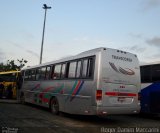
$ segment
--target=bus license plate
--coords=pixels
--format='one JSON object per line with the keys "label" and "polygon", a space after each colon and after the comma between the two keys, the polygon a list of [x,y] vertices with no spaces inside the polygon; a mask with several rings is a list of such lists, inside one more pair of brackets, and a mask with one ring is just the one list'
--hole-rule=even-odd
{"label": "bus license plate", "polygon": [[118,99],[118,102],[124,102],[125,101],[125,97],[118,97],[117,101]]}

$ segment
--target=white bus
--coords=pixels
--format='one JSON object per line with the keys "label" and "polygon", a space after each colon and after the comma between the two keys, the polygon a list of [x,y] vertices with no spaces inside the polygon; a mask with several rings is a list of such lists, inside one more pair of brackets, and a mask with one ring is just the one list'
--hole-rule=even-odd
{"label": "white bus", "polygon": [[158,64],[152,64],[154,63],[140,66],[141,76],[141,90],[140,95],[141,101],[140,99],[141,105],[141,112],[144,113],[160,114],[160,63]]}
{"label": "white bus", "polygon": [[138,93],[140,89],[140,74],[139,63],[136,55],[126,52],[114,49],[106,48],[99,48],[90,50],[71,57],[35,66],[27,68],[22,70],[23,78],[24,78],[20,98],[22,102],[27,102],[50,108],[53,114],[57,114],[60,112],[65,112],[71,114],[94,115],[124,114],[139,113],[140,107],[138,97]]}

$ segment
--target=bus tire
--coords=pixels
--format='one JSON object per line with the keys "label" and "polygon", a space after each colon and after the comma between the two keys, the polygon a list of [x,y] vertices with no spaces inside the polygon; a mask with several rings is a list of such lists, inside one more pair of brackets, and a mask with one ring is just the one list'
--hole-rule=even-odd
{"label": "bus tire", "polygon": [[55,97],[54,96],[51,100],[50,105],[51,112],[55,115],[58,115],[59,113],[59,103],[57,98]]}

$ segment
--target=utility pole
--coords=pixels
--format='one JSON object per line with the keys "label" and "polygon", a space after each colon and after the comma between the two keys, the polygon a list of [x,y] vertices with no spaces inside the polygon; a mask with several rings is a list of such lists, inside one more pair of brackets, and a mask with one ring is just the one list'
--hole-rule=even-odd
{"label": "utility pole", "polygon": [[42,63],[42,59],[43,49],[44,37],[45,29],[46,17],[47,9],[51,9],[51,7],[49,7],[45,4],[43,4],[43,9],[45,9],[44,22],[43,27],[42,40],[41,46],[40,59],[40,65]]}

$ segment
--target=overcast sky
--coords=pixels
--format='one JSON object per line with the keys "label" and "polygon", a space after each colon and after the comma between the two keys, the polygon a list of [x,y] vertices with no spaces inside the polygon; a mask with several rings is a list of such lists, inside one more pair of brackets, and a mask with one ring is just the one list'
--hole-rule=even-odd
{"label": "overcast sky", "polygon": [[0,62],[4,62],[9,59],[9,60],[14,59],[14,60],[23,58],[28,60],[28,66],[39,64],[39,60],[41,44],[44,15],[44,9],[41,9],[44,3],[53,8],[47,11],[46,30],[45,35],[43,57],[43,62],[46,62],[77,54],[86,50],[101,47],[105,47],[119,49],[137,54],[140,62],[160,62],[160,0],[22,0],[1,0],[0,5]]}

